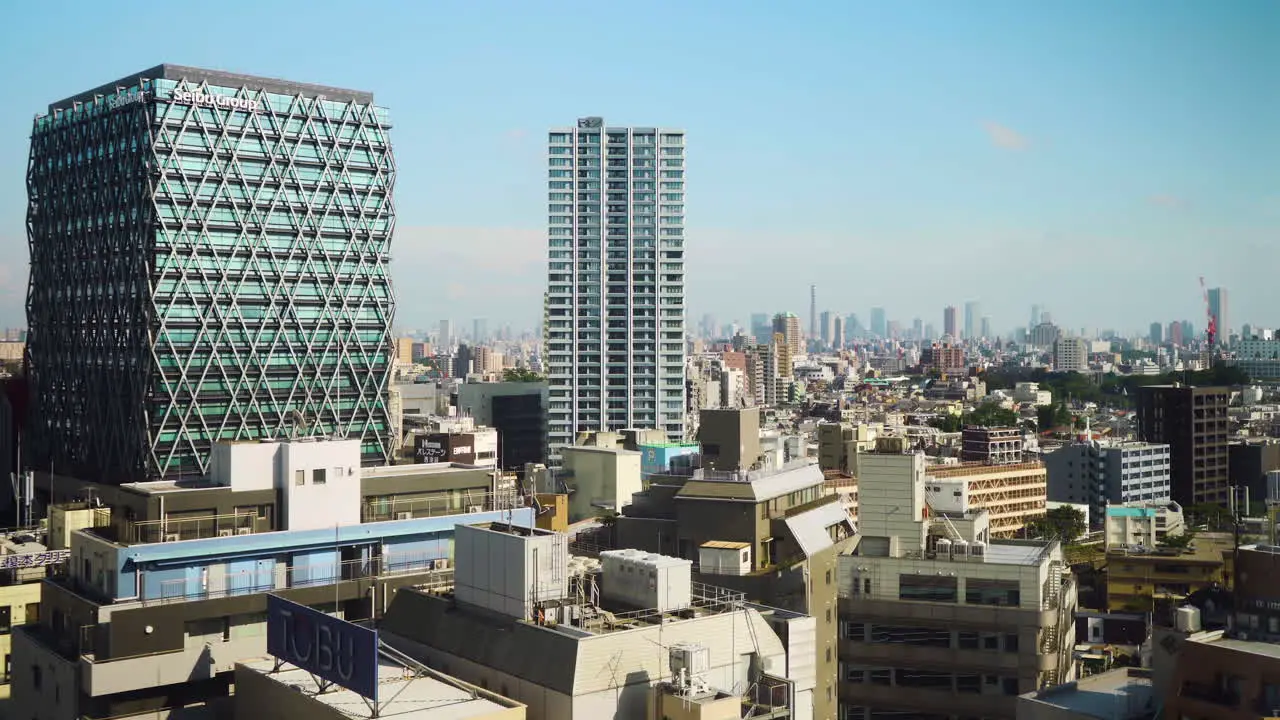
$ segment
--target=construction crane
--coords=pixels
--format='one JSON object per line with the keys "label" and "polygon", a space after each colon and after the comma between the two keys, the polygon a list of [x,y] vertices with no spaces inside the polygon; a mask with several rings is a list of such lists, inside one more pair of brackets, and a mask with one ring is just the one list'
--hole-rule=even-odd
{"label": "construction crane", "polygon": [[1206,333],[1207,342],[1210,348],[1214,347],[1217,333],[1217,320],[1212,310],[1203,276],[1199,276],[1199,281],[1202,292],[1202,296],[1207,320]]}

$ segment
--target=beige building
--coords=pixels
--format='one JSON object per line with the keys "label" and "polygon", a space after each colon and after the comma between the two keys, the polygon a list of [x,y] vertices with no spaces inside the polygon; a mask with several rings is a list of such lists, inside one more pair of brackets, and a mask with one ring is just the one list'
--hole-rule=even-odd
{"label": "beige building", "polygon": [[1171,501],[1143,503],[1129,503],[1117,506],[1109,506],[1105,509],[1104,546],[1107,551],[1140,546],[1153,549],[1170,537],[1182,535],[1185,530],[1184,514],[1180,505]]}
{"label": "beige building", "polygon": [[414,355],[413,351],[415,343],[415,339],[408,337],[401,337],[396,340],[396,361],[405,365],[411,365],[414,361]]}
{"label": "beige building", "polygon": [[21,362],[23,358],[25,347],[25,342],[21,341],[8,340],[0,341],[0,362]]}
{"label": "beige building", "polygon": [[[424,667],[408,667],[381,657],[378,675],[379,716],[401,720],[526,720],[526,709],[523,704]],[[265,658],[235,664],[235,684],[234,707],[236,720],[350,720],[354,712],[367,717],[368,710],[363,698],[350,690],[329,686],[322,691],[315,675],[288,665],[276,671],[274,658]]]}
{"label": "beige building", "polygon": [[863,455],[859,480],[860,540],[856,549],[839,557],[841,701],[843,717],[864,719],[898,712],[901,716],[1015,718],[1018,695],[1073,679],[1071,655],[1077,592],[1058,542],[992,540],[987,509],[950,514],[932,508],[926,498],[925,461],[923,455],[876,453]]}
{"label": "beige building", "polygon": [[988,510],[991,534],[995,538],[1018,538],[1026,523],[1045,514],[1047,495],[1047,472],[1043,462],[1035,461],[998,465],[964,463],[957,465],[933,465],[926,468],[930,489],[930,502],[941,510],[962,512],[981,509]]}
{"label": "beige building", "polygon": [[875,434],[871,426],[864,424],[836,423],[823,423],[818,426],[819,464],[823,471],[837,471],[857,477],[857,458],[859,453],[874,450]]}
{"label": "beige building", "polygon": [[641,452],[612,447],[569,446],[561,449],[562,465],[557,475],[568,491],[569,523],[620,511],[632,501],[632,495],[641,491]]}

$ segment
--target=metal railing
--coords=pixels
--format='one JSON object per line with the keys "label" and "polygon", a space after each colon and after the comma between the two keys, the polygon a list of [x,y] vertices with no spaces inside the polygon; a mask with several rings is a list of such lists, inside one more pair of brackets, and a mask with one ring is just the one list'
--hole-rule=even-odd
{"label": "metal railing", "polygon": [[525,507],[525,498],[514,491],[495,492],[479,490],[462,490],[423,497],[406,498],[388,497],[363,499],[361,506],[361,522],[368,522],[437,517],[478,512],[510,510]]}
{"label": "metal railing", "polygon": [[749,482],[766,478],[779,474],[812,466],[817,468],[817,464],[813,462],[808,458],[799,458],[777,466],[771,466],[750,470],[719,470],[704,468],[678,467],[670,469],[657,474],[681,477],[688,477],[695,480],[738,482]]}
{"label": "metal railing", "polygon": [[256,532],[257,513],[253,512],[237,512],[237,513],[141,521],[120,521],[113,524],[120,544],[145,544],[252,534]]}
{"label": "metal railing", "polygon": [[143,606],[259,593],[285,589],[330,585],[340,582],[417,573],[432,573],[433,581],[447,579],[451,582],[453,575],[448,558],[423,552],[405,552],[370,558],[341,561],[324,561],[300,565],[280,565],[219,575],[204,573],[196,577],[160,581],[157,593],[151,592],[143,576],[144,590]]}

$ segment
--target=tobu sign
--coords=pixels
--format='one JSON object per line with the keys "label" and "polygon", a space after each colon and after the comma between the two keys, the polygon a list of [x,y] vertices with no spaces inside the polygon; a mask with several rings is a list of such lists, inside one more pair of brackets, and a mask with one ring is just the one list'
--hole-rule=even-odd
{"label": "tobu sign", "polygon": [[215,94],[209,94],[198,91],[184,91],[176,90],[170,93],[170,102],[211,108],[241,110],[256,113],[259,109],[259,101],[255,100]]}
{"label": "tobu sign", "polygon": [[279,660],[291,664],[324,680],[348,689],[376,703],[379,666],[379,643],[377,631],[354,624],[269,593],[267,599],[267,652]]}

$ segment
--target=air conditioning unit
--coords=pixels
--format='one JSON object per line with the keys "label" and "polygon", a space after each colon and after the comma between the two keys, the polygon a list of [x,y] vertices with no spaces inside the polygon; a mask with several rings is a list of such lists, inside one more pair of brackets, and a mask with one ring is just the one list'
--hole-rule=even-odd
{"label": "air conditioning unit", "polygon": [[163,542],[175,542],[180,540],[180,535],[177,533],[166,533],[163,537]]}
{"label": "air conditioning unit", "polygon": [[436,559],[433,564],[433,570],[444,570],[448,568],[449,564],[448,559],[441,558],[443,559]]}
{"label": "air conditioning unit", "polygon": [[218,537],[229,537],[233,536],[233,529],[220,529],[218,532]]}
{"label": "air conditioning unit", "polygon": [[412,519],[413,516],[411,511],[401,511],[395,513],[395,520],[405,520]]}
{"label": "air conditioning unit", "polygon": [[478,513],[483,512],[483,506],[477,505],[472,505],[474,506],[469,506],[468,511],[470,513]]}
{"label": "air conditioning unit", "polygon": [[235,535],[249,535],[253,533],[253,528],[249,527],[236,528]]}

